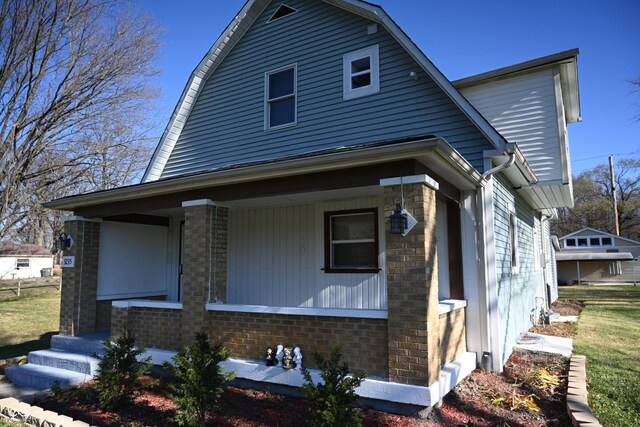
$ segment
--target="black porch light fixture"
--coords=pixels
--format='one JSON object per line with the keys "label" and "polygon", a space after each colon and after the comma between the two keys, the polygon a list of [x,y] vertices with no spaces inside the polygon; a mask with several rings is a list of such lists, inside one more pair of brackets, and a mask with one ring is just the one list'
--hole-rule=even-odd
{"label": "black porch light fixture", "polygon": [[72,247],[73,243],[73,240],[71,236],[64,233],[61,233],[56,241],[56,250],[57,252],[66,250]]}
{"label": "black porch light fixture", "polygon": [[401,202],[396,204],[393,214],[389,217],[390,227],[390,234],[406,236],[413,228],[417,223],[414,217],[404,209],[404,200],[403,177],[400,177]]}
{"label": "black porch light fixture", "polygon": [[389,217],[390,221],[390,230],[391,234],[396,234],[403,235],[408,226],[408,219],[406,215],[402,212],[403,210],[400,203],[396,203],[396,207],[392,215]]}

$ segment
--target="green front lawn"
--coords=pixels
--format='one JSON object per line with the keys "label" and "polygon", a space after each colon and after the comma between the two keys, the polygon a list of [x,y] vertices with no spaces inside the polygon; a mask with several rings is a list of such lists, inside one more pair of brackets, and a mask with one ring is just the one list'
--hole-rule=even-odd
{"label": "green front lawn", "polygon": [[[16,296],[13,291],[3,290],[3,294],[0,298],[0,359],[22,356],[33,350],[48,348],[51,335],[57,333],[59,326],[60,292],[56,287],[49,286],[29,289],[28,287],[21,289],[21,297]],[[52,279],[45,278],[36,281],[30,285],[50,284]],[[0,289],[5,289],[9,286],[8,281],[1,281]]]}
{"label": "green front lawn", "polygon": [[582,301],[585,306],[577,323],[576,332],[574,339],[574,353],[587,356],[587,376],[590,407],[600,422],[605,426],[640,426],[640,394],[639,390],[640,370],[640,286],[625,285],[617,286],[590,286],[580,286],[560,287],[560,298]]}

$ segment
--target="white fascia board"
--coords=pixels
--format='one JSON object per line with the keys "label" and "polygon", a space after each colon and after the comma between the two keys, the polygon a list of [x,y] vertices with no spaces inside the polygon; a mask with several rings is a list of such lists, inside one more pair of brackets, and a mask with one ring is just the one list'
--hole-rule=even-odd
{"label": "white fascia board", "polygon": [[482,185],[484,181],[478,171],[442,138],[433,138],[416,141],[357,149],[334,153],[313,155],[305,158],[298,158],[226,170],[150,182],[74,196],[43,203],[49,209],[70,210],[84,206],[156,196],[181,191],[274,178],[289,177],[302,173],[325,172],[343,168],[376,164],[411,158],[419,159],[426,156],[433,156],[459,175],[466,185],[471,188]]}
{"label": "white fascia board", "polygon": [[[141,181],[146,182],[158,180],[165,166],[186,121],[206,79],[238,41],[269,2],[262,0],[248,0],[240,11],[217,39],[204,57],[193,71],[185,87],[150,161]],[[251,22],[243,22],[247,20]]]}

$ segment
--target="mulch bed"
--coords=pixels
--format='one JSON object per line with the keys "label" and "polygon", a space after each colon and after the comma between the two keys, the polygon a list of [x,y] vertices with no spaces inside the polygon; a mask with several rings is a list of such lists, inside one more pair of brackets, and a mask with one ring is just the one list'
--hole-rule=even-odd
{"label": "mulch bed", "polygon": [[[441,407],[432,411],[428,418],[424,420],[361,408],[364,426],[413,427],[436,426],[567,426],[572,424],[566,409],[566,386],[569,360],[561,356],[527,351],[514,351],[501,374],[483,372],[476,369],[446,396]],[[131,426],[174,426],[173,418],[176,408],[167,394],[167,378],[162,378],[158,383],[137,397],[134,405],[118,412],[103,410],[97,402],[95,391],[90,384],[38,403],[43,407],[72,417],[96,426],[126,425]],[[248,427],[273,426],[284,427],[303,426],[307,418],[308,402],[303,398],[287,397],[272,393],[226,386],[218,410],[212,420],[212,425],[221,426]],[[531,331],[549,335],[568,336],[572,324],[554,324],[534,327]],[[578,315],[582,304],[574,301],[558,301],[552,306],[553,310],[564,315]]]}

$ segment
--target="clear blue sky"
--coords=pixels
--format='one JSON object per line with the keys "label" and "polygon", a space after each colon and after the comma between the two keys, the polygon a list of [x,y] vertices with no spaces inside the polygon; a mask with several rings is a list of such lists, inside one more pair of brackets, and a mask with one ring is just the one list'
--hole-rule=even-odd
{"label": "clear blue sky", "polygon": [[[640,0],[537,0],[528,2],[508,0],[371,0],[381,6],[450,80],[461,78],[573,48],[579,48],[578,67],[583,122],[568,126],[573,174],[607,162],[607,156],[640,158],[640,122],[633,119],[640,114],[640,92],[634,93],[629,80],[640,76]],[[141,9],[152,14],[165,31],[158,66],[161,72],[156,84],[163,90],[158,112],[164,126],[177,102],[190,74],[217,38],[244,4],[244,0],[213,0],[205,1],[183,0],[139,0]]]}

